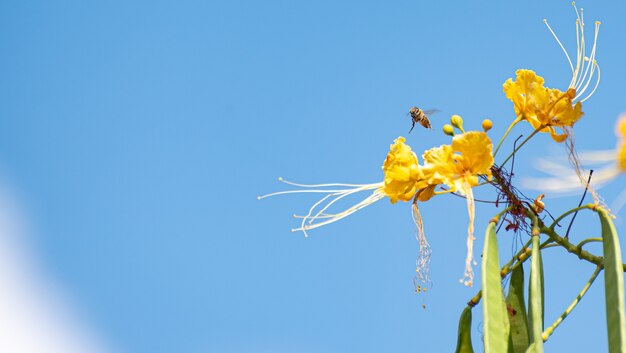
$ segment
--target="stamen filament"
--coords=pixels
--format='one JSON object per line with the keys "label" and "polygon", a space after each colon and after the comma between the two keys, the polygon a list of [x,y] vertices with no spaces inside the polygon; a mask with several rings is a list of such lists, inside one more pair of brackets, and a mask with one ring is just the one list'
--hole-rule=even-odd
{"label": "stamen filament", "polygon": [[567,59],[569,64],[572,71],[573,72],[574,72],[574,68],[571,60],[565,48],[548,23],[547,19],[543,19],[544,23],[552,34],[555,39],[563,51]]}
{"label": "stamen filament", "polygon": [[354,187],[361,187],[365,185],[375,185],[373,184],[351,184],[337,183],[315,184],[302,184],[289,181],[286,180],[279,176],[278,181],[289,185],[308,188],[319,187],[337,186]]}

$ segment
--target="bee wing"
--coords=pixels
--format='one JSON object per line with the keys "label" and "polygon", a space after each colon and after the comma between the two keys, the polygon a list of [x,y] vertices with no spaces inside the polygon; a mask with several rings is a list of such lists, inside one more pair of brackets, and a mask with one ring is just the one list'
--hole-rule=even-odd
{"label": "bee wing", "polygon": [[436,113],[441,111],[437,109],[428,109],[430,110],[426,110],[425,109],[424,114],[429,115],[435,114]]}

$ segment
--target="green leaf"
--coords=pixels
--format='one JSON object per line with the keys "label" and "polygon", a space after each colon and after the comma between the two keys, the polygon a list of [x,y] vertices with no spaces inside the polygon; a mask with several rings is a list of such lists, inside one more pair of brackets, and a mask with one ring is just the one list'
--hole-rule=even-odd
{"label": "green leaf", "polygon": [[619,239],[610,216],[606,211],[599,209],[598,212],[601,222],[603,243],[605,284],[606,306],[606,313],[610,353],[622,353],[626,352],[626,324],[625,313],[623,269]]}
{"label": "green leaf", "polygon": [[538,235],[532,237],[531,260],[531,266],[529,290],[529,318],[530,338],[532,343],[527,352],[543,353],[543,341],[542,337],[543,327],[543,299],[544,295],[543,286],[543,276],[541,254],[539,247],[540,245],[540,240]]}
{"label": "green leaf", "polygon": [[510,280],[509,291],[506,298],[507,311],[510,325],[509,353],[524,353],[529,346],[530,342],[528,328],[528,320],[526,310],[524,294],[524,273],[523,266],[521,265],[513,270]]}
{"label": "green leaf", "polygon": [[495,222],[490,222],[486,232],[482,263],[482,282],[483,304],[484,328],[484,347],[486,353],[500,353],[507,352],[509,339],[509,324],[504,297],[501,285],[501,279],[497,239],[495,229]]}
{"label": "green leaf", "polygon": [[461,315],[459,323],[458,336],[457,342],[456,353],[475,353],[472,347],[471,336],[471,332],[472,308],[468,306],[463,311]]}

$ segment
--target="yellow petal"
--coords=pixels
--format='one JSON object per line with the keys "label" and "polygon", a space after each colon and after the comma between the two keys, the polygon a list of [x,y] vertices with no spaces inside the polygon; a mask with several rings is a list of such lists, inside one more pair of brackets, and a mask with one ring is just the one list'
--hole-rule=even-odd
{"label": "yellow petal", "polygon": [[493,145],[490,139],[485,132],[471,131],[460,135],[456,135],[453,139],[452,144],[453,151],[462,155],[459,157],[455,155],[456,161],[462,172],[474,175],[481,174],[486,175],[491,173],[490,169],[494,162],[492,153]]}
{"label": "yellow petal", "polygon": [[382,168],[385,174],[384,183],[382,190],[385,195],[389,197],[392,204],[398,201],[407,201],[411,200],[419,188],[426,186],[421,168],[418,163],[417,157],[408,145],[405,144],[405,138],[399,136],[390,147],[390,150],[385,160]]}

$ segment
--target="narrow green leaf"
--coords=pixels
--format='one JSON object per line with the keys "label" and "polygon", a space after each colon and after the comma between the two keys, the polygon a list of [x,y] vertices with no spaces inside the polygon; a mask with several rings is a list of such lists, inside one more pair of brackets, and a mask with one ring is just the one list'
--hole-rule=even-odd
{"label": "narrow green leaf", "polygon": [[539,247],[540,245],[540,241],[539,236],[532,236],[531,261],[531,267],[529,289],[529,317],[530,339],[532,343],[527,352],[543,353],[543,341],[542,337],[543,327],[543,276],[541,254]]}
{"label": "narrow green leaf", "polygon": [[483,317],[484,315],[484,347],[486,353],[500,353],[507,352],[509,340],[509,323],[502,289],[497,239],[495,229],[495,222],[490,222],[486,232],[485,243],[483,250],[482,269]]}
{"label": "narrow green leaf", "polygon": [[626,327],[624,295],[624,286],[622,260],[619,239],[609,214],[601,208],[598,212],[601,222],[603,243],[606,305],[606,313],[610,353],[626,353]]}
{"label": "narrow green leaf", "polygon": [[511,275],[509,289],[506,299],[507,309],[510,327],[509,353],[524,353],[529,346],[530,342],[528,328],[528,322],[524,294],[524,273],[523,266],[521,265],[514,269]]}
{"label": "narrow green leaf", "polygon": [[461,315],[459,323],[458,336],[457,342],[456,353],[474,353],[471,340],[471,329],[472,311],[471,307],[467,306],[463,311]]}

